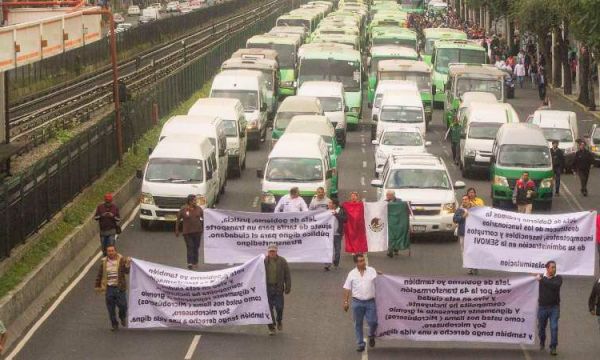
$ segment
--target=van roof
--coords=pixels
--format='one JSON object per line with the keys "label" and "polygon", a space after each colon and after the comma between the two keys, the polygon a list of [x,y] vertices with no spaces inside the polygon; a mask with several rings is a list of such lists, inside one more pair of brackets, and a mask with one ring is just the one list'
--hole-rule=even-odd
{"label": "van roof", "polygon": [[292,118],[290,122],[286,128],[285,133],[305,133],[316,134],[322,136],[335,136],[335,130],[330,121],[326,116],[320,115],[297,115]]}
{"label": "van roof", "polygon": [[468,108],[467,113],[471,122],[479,122],[502,123],[511,122],[512,116],[514,109],[511,104],[505,103],[487,103],[471,102]]}
{"label": "van roof", "polygon": [[336,97],[342,95],[342,97],[344,92],[343,88],[343,84],[341,82],[329,81],[304,81],[298,90],[298,94],[301,95],[315,94],[321,96],[325,96]]}
{"label": "van roof", "polygon": [[408,47],[393,45],[375,45],[377,46],[372,46],[370,51],[372,57],[379,56],[388,56],[386,55],[394,56],[398,56],[414,58],[418,58],[418,54],[415,49]]}
{"label": "van roof", "polygon": [[427,153],[421,154],[392,154],[389,158],[391,168],[397,168],[401,167],[408,168],[423,168],[446,169],[445,165],[441,159],[437,156]]}
{"label": "van roof", "polygon": [[320,103],[317,97],[311,96],[300,96],[297,95],[293,96],[289,96],[285,98],[278,108],[278,112],[310,112],[318,113],[323,112]]}
{"label": "van roof", "polygon": [[207,160],[214,148],[210,141],[207,137],[200,135],[174,135],[166,138],[159,142],[148,158],[150,159],[157,158],[171,158],[194,159]]}
{"label": "van roof", "polygon": [[227,84],[228,88],[232,87],[235,88],[239,86],[246,86],[248,85],[257,86],[258,83],[262,82],[262,73],[257,70],[246,70],[241,69],[237,70],[225,70],[217,74],[213,79],[212,88],[218,88],[221,83]]}
{"label": "van roof", "polygon": [[548,147],[548,142],[545,138],[542,131],[538,126],[526,123],[508,123],[503,125],[502,125],[496,136],[497,143],[502,145],[507,144],[524,144]]}
{"label": "van roof", "polygon": [[237,58],[231,58],[222,63],[221,70],[240,69],[247,69],[274,70],[278,69],[278,64],[276,60],[270,59],[259,59]]}
{"label": "van roof", "polygon": [[389,90],[405,90],[418,91],[417,85],[414,81],[406,80],[383,80],[378,82],[376,90],[376,93],[381,93],[385,92]]}
{"label": "van roof", "polygon": [[278,54],[276,50],[264,48],[242,48],[234,52],[231,57],[234,58],[265,58],[272,59],[278,61]]}
{"label": "van roof", "polygon": [[291,44],[298,45],[301,40],[301,36],[295,37],[290,37],[283,33],[271,33],[269,34],[265,34],[252,36],[251,38],[247,40],[246,44]]}
{"label": "van roof", "polygon": [[212,116],[218,116],[229,120],[238,118],[239,114],[244,112],[242,105],[239,99],[229,98],[199,98],[188,111],[188,115],[199,116],[197,115]]}
{"label": "van roof", "polygon": [[542,116],[536,124],[541,128],[556,128],[569,129],[571,128],[569,120],[567,117],[558,117]]}
{"label": "van roof", "polygon": [[170,137],[174,135],[193,134],[201,134],[208,137],[216,137],[216,129],[222,121],[221,118],[214,116],[177,115],[170,118],[163,126],[159,137]]}
{"label": "van roof", "polygon": [[463,31],[455,29],[449,28],[427,28],[425,29],[424,30],[424,34],[426,38],[428,37],[432,37],[438,35],[438,36],[442,34],[456,35],[467,37],[467,34]]}
{"label": "van roof", "polygon": [[478,92],[474,91],[472,92],[467,92],[463,93],[462,98],[461,107],[465,107],[470,106],[470,104],[475,102],[484,103],[497,103],[498,101],[494,94],[487,92]]}
{"label": "van roof", "polygon": [[473,41],[464,39],[441,39],[435,41],[435,48],[439,49],[440,48],[457,48],[474,50],[478,50],[485,51],[485,49],[479,44]]}
{"label": "van roof", "polygon": [[449,76],[460,76],[477,75],[484,76],[497,77],[504,78],[505,73],[497,68],[493,65],[483,64],[475,64],[455,63],[451,63],[448,70]]}
{"label": "van roof", "polygon": [[297,158],[323,158],[327,153],[326,145],[325,144],[320,136],[316,134],[304,133],[287,133],[287,132],[282,135],[273,148],[268,158],[284,157]]}
{"label": "van roof", "polygon": [[382,103],[382,107],[385,105],[401,105],[416,106],[421,107],[423,106],[420,94],[417,90],[412,90],[406,89],[398,90],[394,90],[384,91],[383,96]]}
{"label": "van roof", "polygon": [[378,62],[378,71],[393,71],[416,72],[424,72],[431,73],[431,68],[425,62],[421,61],[406,59],[386,59]]}
{"label": "van roof", "polygon": [[536,110],[534,113],[534,118],[538,116],[541,120],[548,119],[564,119],[568,120],[570,118],[576,118],[576,113],[571,111],[555,110]]}
{"label": "van roof", "polygon": [[324,42],[322,43],[314,43],[302,45],[299,50],[299,54],[302,58],[317,59],[324,59],[333,58],[338,60],[361,61],[361,57],[360,52],[356,50],[350,45],[337,43]]}

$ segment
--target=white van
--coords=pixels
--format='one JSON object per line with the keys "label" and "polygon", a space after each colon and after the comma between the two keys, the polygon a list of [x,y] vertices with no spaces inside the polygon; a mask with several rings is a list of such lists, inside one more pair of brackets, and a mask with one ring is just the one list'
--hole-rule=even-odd
{"label": "white van", "polygon": [[319,99],[324,112],[334,126],[336,135],[337,142],[343,147],[345,147],[346,139],[347,125],[345,115],[347,108],[345,104],[343,84],[341,82],[325,81],[307,81],[302,84],[298,90],[297,95],[302,96],[313,96]]}
{"label": "white van", "polygon": [[141,23],[146,23],[158,20],[160,19],[160,14],[158,9],[150,7],[147,7],[141,11],[141,16],[140,16],[138,21]]}
{"label": "white van", "polygon": [[462,115],[470,105],[472,103],[488,103],[493,104],[498,103],[498,101],[493,93],[485,92],[465,92],[462,96],[461,102],[457,111],[456,116],[457,119],[461,119]]}
{"label": "white van", "polygon": [[261,72],[253,70],[225,70],[215,76],[211,87],[210,98],[235,98],[240,100],[245,112],[245,116],[248,123],[247,127],[248,145],[255,149],[259,148],[260,142],[265,140],[267,128],[267,92],[266,85]]}
{"label": "white van", "polygon": [[287,96],[278,107],[278,110],[273,123],[273,129],[271,139],[271,145],[274,146],[287,127],[292,118],[297,115],[325,115],[319,99],[313,96],[301,96],[295,95],[293,96]]}
{"label": "white van", "polygon": [[412,90],[419,91],[416,83],[412,81],[402,80],[382,80],[378,82],[373,101],[371,118],[372,122],[371,133],[371,140],[375,140],[377,138],[376,134],[377,120],[374,118],[378,118],[380,113],[381,107],[381,102],[385,91],[398,90]]}
{"label": "white van", "polygon": [[419,90],[412,90],[393,90],[384,92],[381,104],[381,109],[379,115],[374,117],[374,121],[377,121],[375,138],[378,138],[384,130],[394,128],[408,127],[412,128],[417,127],[423,135],[426,131],[426,122],[423,104],[421,98]]}
{"label": "white van", "polygon": [[518,115],[512,105],[507,103],[475,103],[470,104],[468,108],[461,115],[460,122],[462,129],[459,152],[460,156],[460,167],[463,177],[469,176],[472,171],[477,169],[484,170],[489,170],[493,145],[497,132],[504,123],[520,123]]}
{"label": "white van", "polygon": [[383,131],[378,139],[372,140],[372,144],[377,146],[374,153],[375,175],[376,176],[382,172],[384,165],[390,155],[394,155],[427,153],[426,147],[431,145],[431,141],[425,141],[424,136],[418,128],[402,128],[400,129],[391,129]]}
{"label": "white van", "polygon": [[571,111],[547,110],[536,110],[533,115],[529,117],[528,122],[540,127],[551,148],[553,139],[559,141],[558,147],[564,151],[565,159],[565,167],[567,170],[571,169],[575,158],[575,154],[578,149],[577,141],[579,138],[577,119],[576,113]]}
{"label": "white van", "polygon": [[[140,221],[142,229],[148,229],[152,221],[161,221],[174,222],[181,207],[185,205],[187,196],[191,194],[196,195],[198,205],[204,208],[214,206],[219,190],[219,181],[216,168],[217,164],[215,148],[206,136],[174,135],[160,141],[150,155],[143,174],[140,204]],[[142,173],[139,169],[137,176],[142,178]]]}
{"label": "white van", "polygon": [[301,195],[305,201],[310,202],[318,187],[323,187],[328,195],[330,194],[333,172],[329,165],[329,151],[327,145],[320,135],[304,133],[283,134],[268,156],[264,170],[257,170],[257,176],[262,179],[261,206],[261,212],[272,212],[280,198],[289,192],[292,187],[298,187]]}
{"label": "white van", "polygon": [[196,101],[188,111],[188,115],[195,116],[219,116],[223,121],[227,145],[229,174],[234,174],[241,177],[241,171],[245,168],[247,147],[246,128],[247,124],[243,107],[241,103],[238,99],[224,98],[201,98]]}
{"label": "white van", "polygon": [[227,176],[228,154],[226,150],[226,137],[223,122],[219,117],[211,116],[200,116],[178,115],[171,118],[164,124],[159,137],[159,141],[174,135],[188,135],[208,137],[212,144],[216,148],[217,156],[217,164],[215,176],[219,179],[219,194],[224,193],[227,181]]}

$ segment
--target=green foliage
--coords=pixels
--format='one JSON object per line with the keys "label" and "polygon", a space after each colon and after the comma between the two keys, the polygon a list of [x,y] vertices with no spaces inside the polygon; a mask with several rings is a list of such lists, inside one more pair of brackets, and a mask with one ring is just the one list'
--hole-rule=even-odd
{"label": "green foliage", "polygon": [[571,30],[577,39],[590,46],[596,55],[600,55],[600,0],[580,0],[576,1],[565,1],[565,6],[571,17]]}
{"label": "green foliage", "polygon": [[559,3],[563,0],[526,0],[522,1],[513,1],[510,10],[513,16],[519,24],[520,29],[534,33],[541,38],[545,37],[552,29],[559,27],[563,19],[564,13],[561,13]]}

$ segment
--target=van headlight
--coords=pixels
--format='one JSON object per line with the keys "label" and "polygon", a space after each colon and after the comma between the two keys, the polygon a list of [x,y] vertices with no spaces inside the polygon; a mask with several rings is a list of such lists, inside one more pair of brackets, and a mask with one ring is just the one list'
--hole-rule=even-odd
{"label": "van headlight", "polygon": [[507,178],[503,176],[495,175],[494,178],[494,185],[502,186],[507,187],[509,186]]}
{"label": "van headlight", "polygon": [[206,196],[201,194],[197,194],[196,197],[196,205],[202,207],[207,205],[207,201]]}
{"label": "van headlight", "polygon": [[452,202],[453,203],[444,203],[442,208],[444,213],[445,212],[447,214],[454,214],[456,210],[456,203]]}
{"label": "van headlight", "polygon": [[542,180],[540,184],[540,188],[552,188],[553,186],[553,178],[546,178]]}
{"label": "van headlight", "polygon": [[140,198],[140,202],[141,204],[150,205],[154,205],[155,203],[153,197],[150,193],[142,193]]}
{"label": "van headlight", "polygon": [[468,148],[463,151],[465,151],[464,156],[471,157],[475,157],[476,155],[476,150],[474,149],[468,149]]}
{"label": "van headlight", "polygon": [[275,204],[275,197],[273,194],[266,192],[264,193],[262,193],[261,200],[262,203],[267,204]]}

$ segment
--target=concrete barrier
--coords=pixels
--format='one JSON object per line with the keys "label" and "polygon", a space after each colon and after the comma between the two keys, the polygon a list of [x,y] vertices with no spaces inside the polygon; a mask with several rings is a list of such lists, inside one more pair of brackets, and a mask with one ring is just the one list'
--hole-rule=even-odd
{"label": "concrete barrier", "polygon": [[[68,284],[77,276],[90,259],[98,253],[100,247],[98,223],[93,219],[93,214],[86,218],[83,224],[75,228],[19,285],[0,300],[0,318],[8,328],[9,340],[6,349],[11,348],[11,342],[18,340]],[[120,189],[114,192],[114,201],[119,207],[122,220],[126,220],[137,207],[140,188],[140,180],[132,176]],[[62,217],[56,217],[53,222],[62,221]],[[51,223],[46,226],[55,225]]]}

